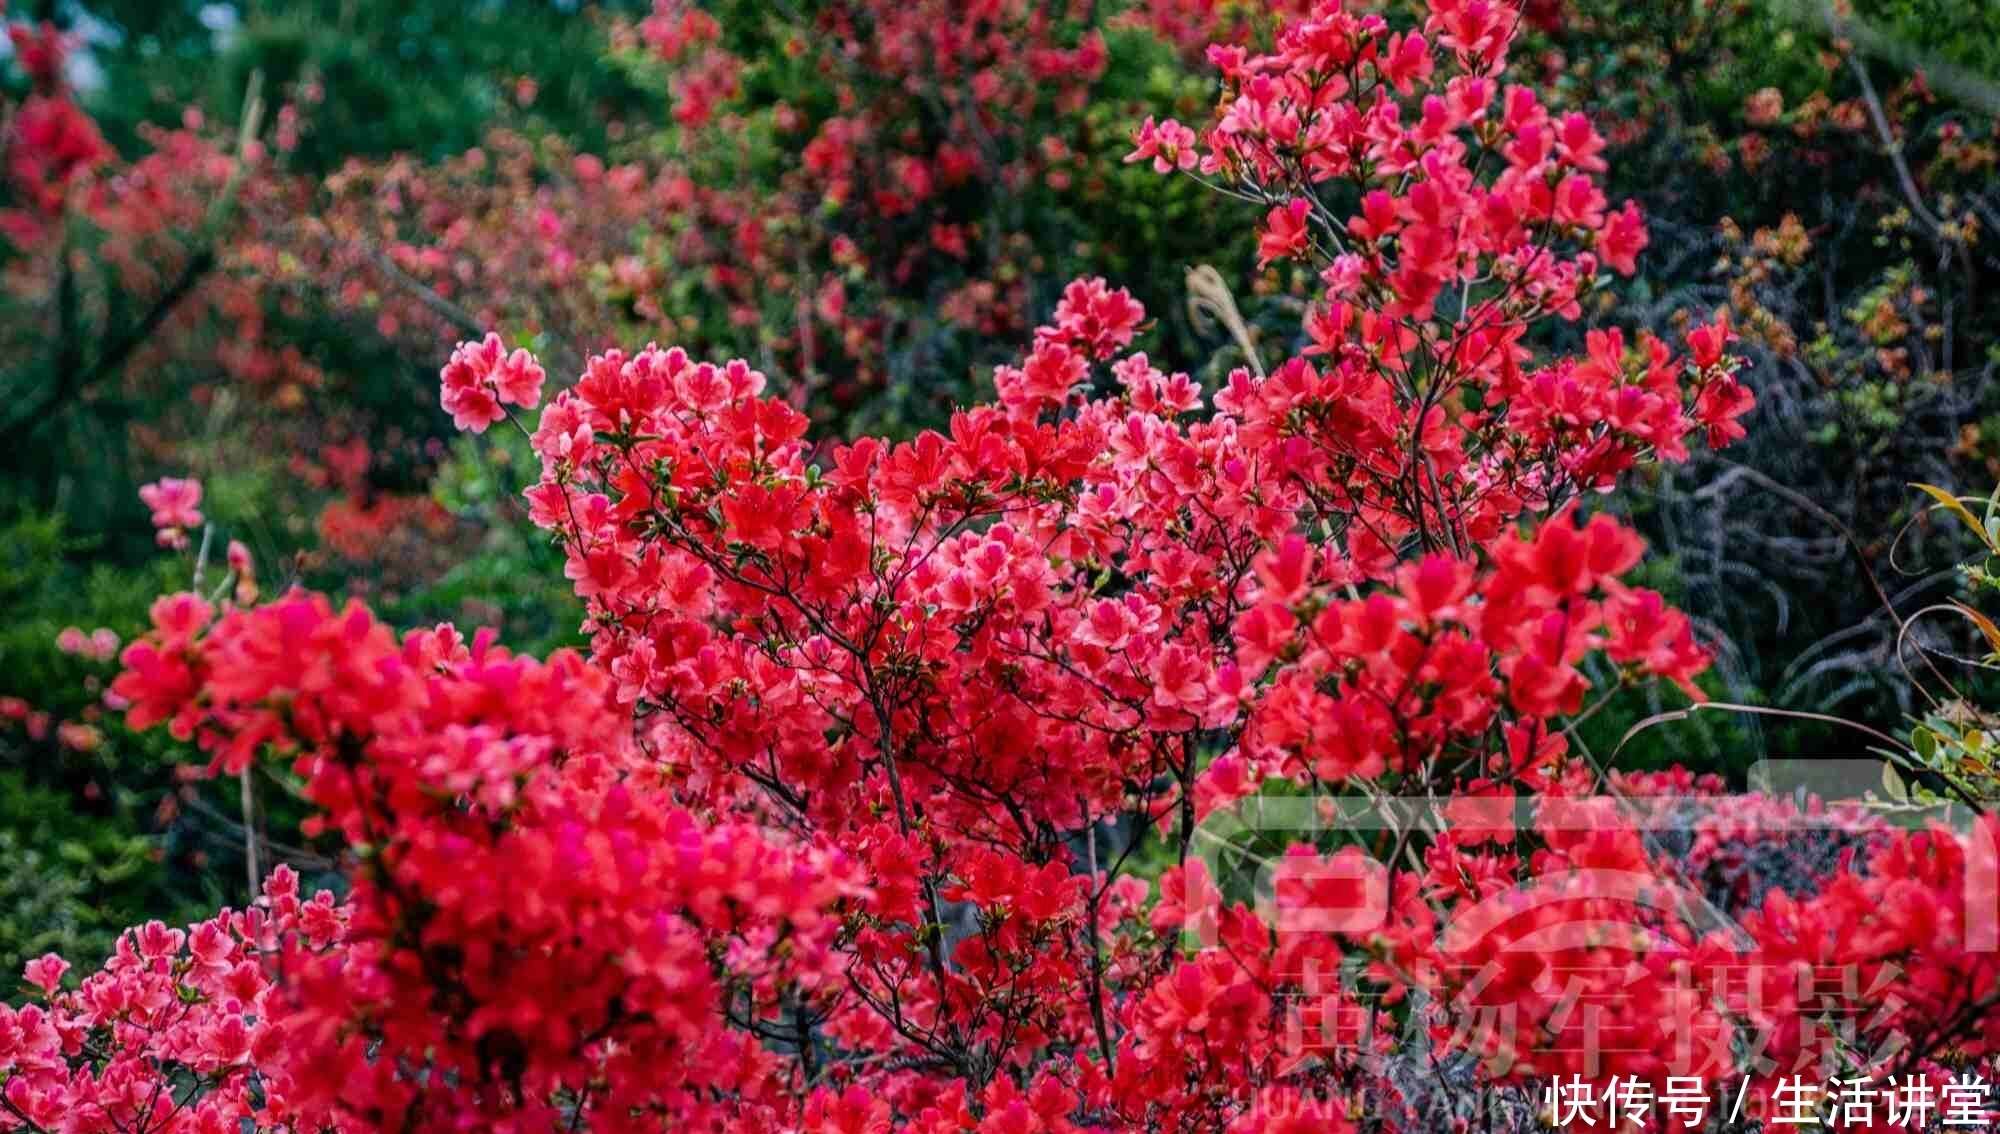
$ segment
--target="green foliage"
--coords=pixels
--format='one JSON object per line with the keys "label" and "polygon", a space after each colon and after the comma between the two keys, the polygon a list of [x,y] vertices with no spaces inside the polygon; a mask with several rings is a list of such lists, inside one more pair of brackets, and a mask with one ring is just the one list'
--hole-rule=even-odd
{"label": "green foliage", "polygon": [[154,841],[112,818],[77,813],[61,793],[29,786],[19,774],[0,771],[0,972],[17,974],[25,961],[53,950],[79,963],[91,963],[109,954],[118,933],[126,926],[152,916],[192,917],[198,907],[177,908],[161,901],[165,878]]}
{"label": "green foliage", "polygon": [[0,525],[0,606],[9,612],[0,626],[0,692],[26,698],[38,708],[69,718],[96,704],[97,697],[88,682],[109,672],[109,666],[65,655],[54,644],[62,628],[73,625],[87,631],[106,625],[127,638],[147,624],[147,609],[159,594],[184,588],[185,580],[168,560],[156,559],[130,566],[92,556],[102,545],[95,538],[72,536],[61,516],[24,514]]}
{"label": "green foliage", "polygon": [[[113,929],[151,918],[183,919],[238,895],[229,885],[236,875],[211,875],[206,864],[218,848],[234,855],[235,843],[208,826],[187,822],[186,807],[223,807],[177,781],[175,767],[188,754],[160,733],[134,734],[102,707],[102,695],[117,663],[70,656],[56,647],[63,627],[109,628],[127,641],[149,625],[148,609],[157,596],[186,588],[186,559],[156,556],[131,565],[101,555],[101,540],[72,535],[61,517],[25,513],[0,526],[0,604],[9,614],[0,624],[0,696],[18,697],[50,721],[50,730],[37,738],[19,721],[0,720],[0,965],[17,952],[41,953],[46,935],[60,936],[86,957],[107,946]],[[99,738],[85,749],[61,742],[53,727],[64,722],[89,725]]]}
{"label": "green foliage", "polygon": [[[486,0],[469,4],[421,0],[393,3],[334,0],[233,5],[117,0],[93,8],[118,34],[118,49],[105,52],[107,96],[93,105],[114,141],[131,140],[140,121],[172,121],[189,101],[233,121],[253,71],[262,71],[267,90],[293,91],[310,82],[323,93],[295,159],[311,171],[328,172],[350,157],[408,153],[436,158],[476,145],[496,117],[515,116],[527,125],[601,147],[608,120],[651,109],[653,103],[604,60],[601,21],[607,12],[644,10],[637,0],[583,6],[551,0]],[[202,24],[201,11],[225,9],[239,14],[237,24],[214,30]],[[533,98],[523,98],[522,79],[532,82]]]}
{"label": "green foliage", "polygon": [[1855,5],[1856,15],[1877,30],[1887,41],[1906,45],[1912,55],[1963,68],[1987,79],[2000,78],[2000,7],[1984,0],[1859,0]]}
{"label": "green foliage", "polygon": [[505,426],[482,436],[460,435],[453,443],[450,456],[440,467],[433,491],[449,511],[479,520],[486,535],[475,552],[437,577],[388,602],[382,613],[391,624],[415,627],[450,620],[464,627],[494,627],[509,648],[538,655],[560,646],[579,647],[583,610],[563,575],[564,557],[527,520],[517,489],[535,463],[524,436]]}
{"label": "green foliage", "polygon": [[[17,973],[23,960],[51,950],[85,959],[107,952],[119,928],[145,918],[192,914],[204,887],[175,887],[162,860],[162,843],[147,834],[153,804],[165,790],[161,742],[132,735],[107,718],[95,721],[105,738],[93,751],[79,752],[48,738],[33,740],[19,722],[0,722],[0,971]],[[109,665],[64,655],[54,644],[63,626],[111,627],[127,638],[145,623],[147,606],[174,581],[163,562],[131,567],[88,559],[97,542],[69,535],[60,517],[27,514],[0,526],[0,604],[9,614],[0,624],[0,695],[18,696],[56,721],[83,720],[95,714]]]}

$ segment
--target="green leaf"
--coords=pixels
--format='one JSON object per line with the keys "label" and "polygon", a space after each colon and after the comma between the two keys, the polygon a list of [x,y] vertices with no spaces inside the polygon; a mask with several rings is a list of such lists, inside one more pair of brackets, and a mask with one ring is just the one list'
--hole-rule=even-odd
{"label": "green leaf", "polygon": [[1920,726],[1913,732],[1913,746],[1919,756],[1928,764],[1935,760],[1938,739],[1936,733],[1927,727]]}
{"label": "green leaf", "polygon": [[1886,795],[1891,799],[1897,802],[1908,802],[1908,791],[1893,765],[1885,762],[1883,766],[1882,779],[1882,786]]}

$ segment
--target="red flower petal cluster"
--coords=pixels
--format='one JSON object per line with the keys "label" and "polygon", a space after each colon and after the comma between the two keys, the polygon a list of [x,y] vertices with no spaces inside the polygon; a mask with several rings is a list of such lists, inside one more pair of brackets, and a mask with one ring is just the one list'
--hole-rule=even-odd
{"label": "red flower petal cluster", "polygon": [[498,335],[489,332],[482,340],[459,343],[441,374],[443,408],[450,414],[456,427],[477,433],[506,416],[506,404],[530,410],[539,404],[546,371],[523,347],[509,353]]}
{"label": "red flower petal cluster", "polygon": [[[1256,357],[1209,389],[1134,352],[1146,312],[1104,279],[1077,280],[986,402],[912,438],[823,442],[748,362],[700,362],[679,348],[596,354],[538,416],[530,516],[560,543],[591,647],[536,662],[446,627],[397,636],[364,609],[301,593],[220,614],[194,594],[163,599],[112,688],[137,728],[164,722],[224,773],[281,758],[352,860],[340,940],[309,927],[251,1013],[230,1007],[195,1049],[172,1049],[218,1117],[298,1130],[1350,1130],[1365,1098],[1407,1127],[1446,1128],[1430,1086],[1443,1071],[1504,1092],[1545,1073],[1772,1076],[1819,1049],[1807,1023],[1843,1008],[1800,980],[1825,965],[1857,972],[1884,1005],[1842,1049],[1872,1072],[1943,1051],[1986,1060],[2000,1037],[1990,822],[1962,841],[1840,816],[1838,859],[1808,862],[1777,888],[1745,882],[1755,837],[1787,804],[1723,805],[1669,854],[1630,797],[1651,790],[1682,806],[1714,787],[1686,777],[1605,779],[1572,745],[1593,677],[1694,685],[1707,660],[1685,617],[1627,578],[1643,551],[1629,528],[1580,504],[1634,467],[1733,439],[1749,406],[1719,323],[1669,344],[1594,330],[1580,358],[1538,356],[1532,324],[1577,315],[1603,264],[1624,270],[1645,242],[1636,212],[1604,200],[1597,133],[1496,79],[1518,21],[1504,4],[1433,0],[1414,27],[1325,3],[1283,29],[1271,54],[1216,47],[1227,91],[1207,130],[1151,123],[1133,157],[1227,181],[1264,213],[1259,252],[1281,272],[1311,269],[1323,287],[1284,358]],[[1268,858],[1262,904],[1204,861],[1223,807],[1255,795],[1328,823],[1346,806],[1413,800],[1450,821],[1379,840],[1322,837],[1308,822]],[[461,346],[441,377],[446,408],[473,430],[540,401],[541,364],[493,337]],[[964,171],[942,148],[861,172],[851,149],[868,122],[827,122],[807,161],[896,217]],[[22,1061],[0,1028],[0,1098],[74,1082],[89,1048],[58,1030]],[[906,70],[978,55],[920,5],[892,14],[877,49]],[[717,31],[690,9],[663,4],[644,34],[676,59],[714,50]],[[1031,74],[1089,71],[1093,45],[1030,51]],[[262,1093],[231,1092],[243,1024]],[[1689,975],[1745,967],[1752,981],[1710,990]],[[1699,902],[1732,906],[1734,926],[1689,916]],[[210,929],[189,956],[233,956]],[[1155,900],[1133,860],[1164,864]],[[27,975],[49,989],[63,977],[49,961]]]}
{"label": "red flower petal cluster", "polygon": [[[115,693],[131,703],[134,725],[167,718],[212,756],[211,771],[238,771],[265,750],[287,753],[322,826],[339,832],[358,855],[343,948],[293,962],[265,1020],[289,1077],[282,1105],[268,1099],[258,1119],[346,1129],[439,1128],[482,1115],[551,1130],[562,1125],[561,1099],[589,1096],[606,1114],[658,1110],[698,1124],[779,1104],[788,1087],[755,1035],[841,975],[832,950],[839,904],[864,894],[846,860],[830,849],[779,844],[743,822],[703,822],[673,802],[669,770],[648,759],[612,698],[611,676],[568,653],[540,662],[514,657],[483,635],[468,643],[448,625],[398,638],[359,607],[337,610],[321,597],[295,593],[258,609],[229,611],[216,622],[192,595],[160,602],[154,634],[128,648]],[[734,1015],[745,1030],[719,1030]]]}
{"label": "red flower petal cluster", "polygon": [[141,486],[139,493],[142,502],[150,511],[151,522],[155,528],[157,541],[162,547],[183,548],[189,540],[185,529],[201,527],[205,519],[199,508],[204,488],[198,479],[165,477],[157,481]]}
{"label": "red flower petal cluster", "polygon": [[293,872],[282,866],[266,880],[261,902],[242,911],[228,911],[181,931],[155,921],[125,932],[105,966],[67,987],[68,963],[52,955],[29,962],[24,975],[37,997],[19,1008],[0,1005],[0,1130],[84,1131],[153,1129],[219,1134],[290,1112],[292,1062],[283,1057],[288,993],[278,986],[284,974],[340,955],[349,913],[328,891],[304,900]]}

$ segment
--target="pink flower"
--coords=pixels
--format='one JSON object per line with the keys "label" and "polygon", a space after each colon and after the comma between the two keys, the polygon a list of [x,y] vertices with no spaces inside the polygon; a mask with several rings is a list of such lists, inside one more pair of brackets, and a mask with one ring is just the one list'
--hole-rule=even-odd
{"label": "pink flower", "polygon": [[161,546],[178,548],[187,544],[185,529],[200,526],[205,520],[199,508],[203,492],[200,480],[168,477],[140,487],[139,492],[141,500],[151,511],[151,522],[158,531],[157,538]]}
{"label": "pink flower", "polygon": [[1198,162],[1197,137],[1193,130],[1170,118],[1157,123],[1149,115],[1135,134],[1135,148],[1122,159],[1128,164],[1151,158],[1156,172],[1163,173],[1192,170]]}
{"label": "pink flower", "polygon": [[56,954],[50,953],[29,961],[23,969],[26,982],[39,989],[46,995],[54,995],[61,986],[63,976],[70,967],[69,963]]}
{"label": "pink flower", "polygon": [[94,751],[102,744],[102,732],[91,725],[75,722],[64,722],[57,726],[56,733],[58,741],[62,746],[78,753],[86,753]]}
{"label": "pink flower", "polygon": [[532,409],[539,404],[546,371],[524,347],[508,352],[498,334],[489,332],[482,340],[459,343],[441,373],[441,403],[457,427],[477,433],[506,416],[503,404]]}
{"label": "pink flower", "polygon": [[1286,205],[1272,208],[1267,215],[1264,229],[1259,238],[1258,249],[1259,266],[1264,266],[1277,259],[1295,258],[1304,254],[1308,246],[1308,234],[1306,220],[1311,203],[1304,198],[1295,198]]}

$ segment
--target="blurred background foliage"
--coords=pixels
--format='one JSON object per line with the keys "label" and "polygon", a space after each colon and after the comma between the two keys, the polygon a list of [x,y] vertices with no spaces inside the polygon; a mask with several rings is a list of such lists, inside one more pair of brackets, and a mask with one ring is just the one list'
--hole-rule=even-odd
{"label": "blurred background foliage", "polygon": [[[1269,30],[1265,6],[1201,0],[1050,7],[1045,49],[1104,55],[1071,100],[1052,90],[985,146],[983,174],[940,186],[913,208],[885,200],[916,156],[938,171],[966,131],[933,73],[856,70],[879,28],[849,20],[856,2],[716,0],[716,46],[740,62],[721,111],[697,115],[702,45],[668,51],[645,29],[651,3],[565,0],[14,1],[11,19],[49,20],[73,37],[65,78],[111,148],[130,207],[67,217],[0,256],[0,480],[0,971],[51,947],[79,960],[108,947],[113,928],[241,897],[245,835],[237,785],[184,783],[170,741],[126,733],[100,702],[116,661],[59,648],[64,628],[135,635],[155,595],[222,579],[221,548],[159,551],[135,486],[163,475],[200,477],[210,523],[251,550],[266,595],[293,582],[367,598],[393,623],[493,626],[522,651],[583,642],[559,556],[526,524],[517,493],[534,461],[518,430],[456,436],[435,404],[435,373],[454,340],[489,326],[540,351],[563,381],[587,352],[656,340],[753,360],[830,430],[908,432],[940,423],[1020,347],[1068,278],[1099,274],[1132,289],[1156,320],[1143,344],[1157,363],[1214,382],[1252,351],[1281,358],[1311,282],[1254,271],[1253,218],[1193,184],[1121,161],[1143,116],[1202,119],[1215,87],[1198,49],[1204,27],[1253,38]],[[1962,596],[1983,539],[1908,487],[1919,480],[1982,496],[2000,477],[2000,268],[1987,230],[1999,224],[2000,7],[1982,0],[1873,0],[1827,7],[1802,0],[1531,0],[1513,76],[1598,119],[1611,139],[1612,196],[1639,199],[1654,236],[1636,277],[1568,333],[1607,323],[1671,330],[1687,313],[1726,309],[1744,337],[1759,403],[1747,441],[1612,498],[1653,541],[1644,581],[1687,609],[1719,651],[1707,688],[1719,701],[1853,719],[1960,757],[1986,741],[1972,704],[1993,702],[1977,666],[1941,698],[1912,677],[1923,655],[1979,657],[1979,626],[1917,613]],[[1636,688],[1619,693],[1577,729],[1578,741],[1630,768],[1680,761],[1737,774],[1764,756],[1855,753],[1869,742],[1828,719],[1719,712],[1648,726],[1680,702]],[[326,875],[277,781],[248,816],[270,854]],[[816,126],[841,118],[868,124],[849,184],[814,180]],[[1227,283],[1240,323],[1191,303],[1189,271],[1207,264]],[[0,62],[0,91],[18,104],[35,80],[14,56]],[[246,143],[265,155],[255,178],[229,175]]]}

